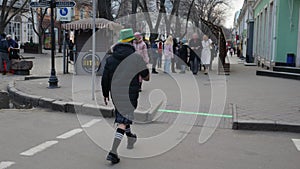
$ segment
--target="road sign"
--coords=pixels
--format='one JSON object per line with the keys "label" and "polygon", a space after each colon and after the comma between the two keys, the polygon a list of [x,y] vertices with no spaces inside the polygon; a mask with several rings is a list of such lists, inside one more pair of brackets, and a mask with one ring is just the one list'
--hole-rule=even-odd
{"label": "road sign", "polygon": [[29,6],[30,4],[30,7],[35,8],[37,8],[50,7],[50,3],[52,2],[49,1],[45,1],[41,2],[30,2]]}
{"label": "road sign", "polygon": [[61,8],[57,8],[57,20],[59,21],[66,22],[71,21],[72,17],[71,7],[65,7]]}
{"label": "road sign", "polygon": [[57,1],[56,3],[56,7],[60,8],[67,7],[73,7],[77,4],[73,1]]}

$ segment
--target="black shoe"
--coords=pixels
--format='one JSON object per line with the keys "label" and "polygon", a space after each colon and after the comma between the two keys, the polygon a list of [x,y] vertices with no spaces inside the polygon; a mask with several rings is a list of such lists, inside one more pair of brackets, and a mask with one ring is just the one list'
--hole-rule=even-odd
{"label": "black shoe", "polygon": [[159,73],[155,70],[152,70],[152,74],[157,74]]}
{"label": "black shoe", "polygon": [[137,136],[134,134],[130,137],[128,137],[128,142],[127,149],[133,149],[134,148],[134,144],[135,144],[137,140]]}
{"label": "black shoe", "polygon": [[6,75],[6,72],[4,72],[1,74]]}
{"label": "black shoe", "polygon": [[109,161],[111,161],[112,164],[116,164],[120,162],[120,160],[118,156],[119,155],[114,154],[110,152],[107,157],[106,159]]}

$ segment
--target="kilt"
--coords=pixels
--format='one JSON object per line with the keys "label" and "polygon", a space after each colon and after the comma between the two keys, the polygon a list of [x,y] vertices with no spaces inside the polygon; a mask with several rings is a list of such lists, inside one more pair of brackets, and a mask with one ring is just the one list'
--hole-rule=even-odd
{"label": "kilt", "polygon": [[115,110],[115,123],[129,125],[133,124],[134,115],[134,111],[137,107],[138,103],[138,98],[139,94],[137,93],[133,94],[129,94],[130,101],[132,105],[132,106],[129,106],[129,109],[133,106],[133,109],[126,113],[129,113],[127,114],[123,114],[123,115],[119,112],[117,108]]}

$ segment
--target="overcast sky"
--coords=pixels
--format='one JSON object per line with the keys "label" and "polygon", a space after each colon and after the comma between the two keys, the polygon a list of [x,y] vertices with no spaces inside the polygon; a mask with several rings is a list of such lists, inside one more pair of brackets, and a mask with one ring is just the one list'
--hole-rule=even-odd
{"label": "overcast sky", "polygon": [[233,24],[235,12],[242,8],[242,7],[244,0],[230,0],[232,1],[230,5],[232,6],[228,9],[232,9],[228,11],[229,13],[228,18],[225,23],[225,27],[230,28],[234,25]]}

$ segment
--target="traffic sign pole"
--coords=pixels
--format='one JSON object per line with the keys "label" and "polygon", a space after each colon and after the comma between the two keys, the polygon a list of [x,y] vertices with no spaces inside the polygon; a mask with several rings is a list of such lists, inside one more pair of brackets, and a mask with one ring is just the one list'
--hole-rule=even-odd
{"label": "traffic sign pole", "polygon": [[54,88],[58,88],[58,79],[56,75],[55,64],[55,38],[54,21],[54,15],[56,4],[55,0],[51,0],[50,6],[51,10],[51,45],[51,75],[49,79],[49,86],[48,88],[52,89]]}
{"label": "traffic sign pole", "polygon": [[[51,75],[48,82],[49,82],[49,87],[47,88],[58,88],[58,79],[56,75],[55,64],[55,49],[56,45],[55,42],[54,17],[55,8],[58,7],[62,8],[69,7],[73,7],[77,4],[73,1],[62,1],[50,0],[51,1],[35,2],[31,2],[30,5],[31,8],[40,8],[47,7],[47,9],[50,5],[51,11]],[[65,73],[65,68],[64,71]]]}

